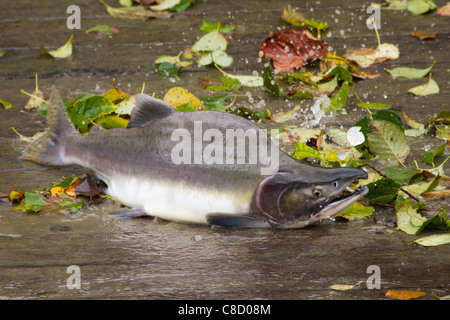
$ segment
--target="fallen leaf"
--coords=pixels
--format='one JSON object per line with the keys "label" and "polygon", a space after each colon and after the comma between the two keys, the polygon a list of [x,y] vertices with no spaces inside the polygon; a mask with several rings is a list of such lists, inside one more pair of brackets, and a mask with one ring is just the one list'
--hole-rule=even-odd
{"label": "fallen leaf", "polygon": [[418,96],[423,96],[440,93],[440,90],[438,85],[431,77],[431,72],[430,75],[428,82],[425,84],[417,86],[408,90],[408,92]]}
{"label": "fallen leaf", "polygon": [[96,182],[92,176],[87,174],[84,174],[80,176],[68,186],[63,190],[66,194],[74,197],[80,195],[92,197],[100,194],[100,190],[96,183]]}
{"label": "fallen leaf", "polygon": [[413,30],[412,33],[413,36],[418,38],[422,40],[427,39],[432,39],[436,38],[436,34],[434,33],[430,33],[422,31],[419,31]]}
{"label": "fallen leaf", "polygon": [[259,87],[263,86],[264,82],[263,78],[259,76],[249,75],[238,75],[230,74],[224,71],[216,66],[216,67],[221,73],[230,78],[238,80],[241,85],[247,87]]}
{"label": "fallen leaf", "polygon": [[49,51],[47,50],[41,45],[40,49],[46,54],[54,58],[66,58],[72,55],[72,48],[73,48],[72,44],[73,34],[72,34],[67,42],[62,46],[55,50],[51,50]]}
{"label": "fallen leaf", "polygon": [[[365,196],[365,198],[374,201],[384,203],[389,203],[395,199],[401,187],[401,185],[391,179],[386,178],[382,178],[371,182],[365,185],[369,188],[369,192]],[[376,175],[374,178],[376,179]]]}
{"label": "fallen leaf", "polygon": [[368,217],[372,215],[375,209],[372,207],[368,206],[364,206],[364,205],[357,202],[356,202],[351,205],[351,206],[347,207],[344,211],[340,212],[337,216],[342,217],[350,221],[362,219]]}
{"label": "fallen leaf", "polygon": [[182,1],[180,0],[164,0],[159,4],[150,6],[148,7],[152,10],[158,11],[162,11],[170,9],[174,7],[180,3]]}
{"label": "fallen leaf", "polygon": [[445,189],[443,190],[438,190],[428,191],[423,193],[422,196],[425,200],[442,200],[450,196],[450,189]]}
{"label": "fallen leaf", "polygon": [[0,100],[0,105],[5,109],[10,109],[15,108],[12,104],[8,102],[1,99]]}
{"label": "fallen leaf", "polygon": [[386,160],[389,162],[397,161],[402,165],[410,153],[410,149],[405,136],[403,130],[389,121],[379,120],[370,121],[370,126],[372,126],[373,130],[367,134],[367,140],[370,152],[375,155],[376,159],[381,160]]}
{"label": "fallen leaf", "polygon": [[427,294],[425,292],[417,291],[412,291],[404,290],[400,291],[392,290],[388,290],[387,294],[386,292],[386,297],[398,299],[402,300],[406,300],[415,299],[423,296]]}
{"label": "fallen leaf", "polygon": [[[29,99],[24,107],[24,109],[28,111],[30,110],[37,109],[44,103],[45,103],[44,97],[44,93],[38,88],[38,77],[36,73],[36,87],[33,93],[30,95],[30,99]],[[25,93],[23,90],[21,92]]]}
{"label": "fallen leaf", "polygon": [[158,57],[157,58],[154,63],[156,65],[158,65],[165,62],[169,63],[178,67],[184,67],[182,68],[189,66],[193,64],[193,61],[182,61],[180,58],[182,51],[180,54],[176,56],[162,55]]}
{"label": "fallen leaf", "polygon": [[233,25],[227,25],[223,26],[220,22],[216,23],[206,22],[208,21],[203,20],[201,26],[200,24],[200,29],[205,32],[210,32],[216,30],[217,30],[220,32],[225,34],[230,32],[234,30],[237,27]]}
{"label": "fallen leaf", "polygon": [[194,52],[213,52],[219,50],[225,51],[227,47],[228,42],[222,34],[218,30],[214,30],[202,36],[190,49]]}
{"label": "fallen leaf", "polygon": [[422,155],[421,160],[422,162],[435,165],[434,164],[434,160],[436,156],[442,156],[444,153],[445,152],[447,143],[445,143],[435,148],[437,149],[435,149],[433,152],[426,152]]}
{"label": "fallen leaf", "polygon": [[410,79],[414,79],[421,78],[428,74],[431,70],[436,62],[435,60],[432,65],[428,68],[421,69],[417,68],[403,67],[399,67],[392,69],[384,69],[395,78],[400,77]]}
{"label": "fallen leaf", "polygon": [[281,16],[281,19],[286,22],[292,25],[299,27],[310,27],[316,29],[322,30],[328,28],[328,24],[324,22],[321,21],[304,18],[302,14],[293,8],[289,6],[283,8],[283,12]]}
{"label": "fallen leaf", "polygon": [[102,34],[115,34],[119,33],[119,31],[118,29],[114,27],[110,27],[107,25],[97,25],[85,31],[86,35],[87,33],[94,32]]}
{"label": "fallen leaf", "polygon": [[361,127],[355,126],[356,127],[351,127],[347,132],[347,139],[351,146],[356,146],[361,144],[365,142],[365,138],[362,132],[361,131]]}
{"label": "fallen leaf", "polygon": [[408,3],[406,9],[416,15],[427,13],[428,11],[435,10],[438,8],[435,3],[431,0],[408,0]]}
{"label": "fallen leaf", "polygon": [[190,102],[191,102],[195,109],[196,110],[204,110],[205,108],[200,100],[193,95],[193,94],[189,92],[185,89],[180,87],[174,87],[169,90],[165,95],[163,100],[167,103],[171,105],[175,108],[177,108]]}
{"label": "fallen leaf", "polygon": [[272,59],[275,68],[283,72],[287,72],[309,64],[325,56],[329,53],[329,45],[323,40],[319,40],[312,36],[310,32],[305,29],[300,30],[292,29],[280,31],[266,38],[261,44],[262,58],[266,56]]}
{"label": "fallen leaf", "polygon": [[150,10],[143,6],[138,6],[124,7],[114,8],[106,4],[103,0],[99,0],[106,8],[107,12],[113,17],[119,18],[123,18],[137,20],[146,20],[150,18],[169,18],[173,15],[171,13],[164,11],[156,11]]}
{"label": "fallen leaf", "polygon": [[354,285],[346,285],[340,284],[337,284],[329,286],[329,288],[334,290],[341,291],[346,291],[354,288],[356,286]]}
{"label": "fallen leaf", "polygon": [[350,49],[345,52],[344,57],[349,60],[355,61],[358,65],[364,68],[368,67],[375,63],[379,63],[390,60],[396,60],[399,56],[399,49],[395,45],[387,43],[381,43],[377,48],[373,49],[372,48]]}
{"label": "fallen leaf", "polygon": [[427,220],[427,219],[423,217],[418,213],[416,208],[412,204],[412,200],[404,200],[396,209],[397,224],[397,228],[405,232],[405,233],[413,235],[418,233],[421,229],[423,225]]}
{"label": "fallen leaf", "polygon": [[436,246],[450,243],[450,233],[446,233],[448,234],[438,234],[420,238],[416,240],[413,241],[423,246]]}
{"label": "fallen leaf", "polygon": [[281,123],[296,119],[297,116],[299,111],[300,111],[301,107],[299,104],[292,109],[284,112],[279,112],[271,115],[271,120],[272,120],[277,123]]}
{"label": "fallen leaf", "polygon": [[445,6],[441,7],[436,10],[436,14],[446,16],[450,16],[450,3],[447,3]]}

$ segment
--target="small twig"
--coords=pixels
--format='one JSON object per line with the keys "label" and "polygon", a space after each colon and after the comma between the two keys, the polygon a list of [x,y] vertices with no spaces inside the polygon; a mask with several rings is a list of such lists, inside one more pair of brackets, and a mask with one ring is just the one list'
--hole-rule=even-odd
{"label": "small twig", "polygon": [[[372,165],[368,163],[365,163],[365,164],[358,166],[361,167],[367,166],[369,167],[376,172],[382,176],[382,177],[387,178],[389,178],[388,177]],[[400,187],[400,191],[401,190],[417,202],[422,202],[419,200],[413,195],[402,187]]]}

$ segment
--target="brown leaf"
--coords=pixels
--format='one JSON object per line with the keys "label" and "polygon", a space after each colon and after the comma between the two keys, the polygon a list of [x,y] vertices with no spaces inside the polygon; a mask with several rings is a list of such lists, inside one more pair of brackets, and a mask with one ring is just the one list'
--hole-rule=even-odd
{"label": "brown leaf", "polygon": [[97,185],[95,180],[94,179],[91,175],[83,174],[83,175],[79,177],[71,184],[64,189],[65,193],[71,196],[83,195],[86,196],[92,197],[98,195],[101,191]]}
{"label": "brown leaf", "polygon": [[375,63],[380,63],[389,60],[393,60],[399,58],[399,50],[395,45],[387,43],[382,43],[376,49],[371,48],[351,49],[347,50],[344,55],[344,58],[354,61],[360,66],[364,68],[368,67]]}
{"label": "brown leaf", "polygon": [[310,32],[304,29],[299,30],[293,29],[280,31],[268,37],[261,43],[261,49],[263,53],[263,57],[267,56],[273,60],[274,67],[283,72],[288,72],[309,64],[325,56],[329,53],[329,45],[323,40],[319,40],[312,36]]}
{"label": "brown leaf", "polygon": [[419,291],[415,291],[401,290],[403,291],[388,290],[387,294],[386,292],[386,297],[387,297],[404,300],[408,300],[418,298],[423,296],[427,294],[424,292]]}
{"label": "brown leaf", "polygon": [[436,14],[446,16],[450,16],[450,5],[449,3],[444,6],[440,8],[439,7],[436,11]]}
{"label": "brown leaf", "polygon": [[427,39],[432,39],[436,38],[436,34],[432,33],[425,32],[423,31],[419,31],[413,30],[412,33],[413,36],[418,38],[422,40]]}

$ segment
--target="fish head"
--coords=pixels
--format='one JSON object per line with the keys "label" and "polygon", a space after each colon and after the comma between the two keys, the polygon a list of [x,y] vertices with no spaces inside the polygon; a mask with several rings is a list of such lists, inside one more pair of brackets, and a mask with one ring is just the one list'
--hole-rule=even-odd
{"label": "fish head", "polygon": [[350,184],[356,180],[367,178],[367,173],[361,169],[347,168],[334,168],[330,169],[322,168],[316,168],[315,175],[308,177],[303,174],[283,173],[279,173],[262,181],[258,189],[259,194],[256,197],[256,203],[270,224],[278,228],[298,228],[313,224],[325,218],[332,217],[352,204],[368,192],[367,186],[360,186],[354,192],[343,195],[343,193]]}

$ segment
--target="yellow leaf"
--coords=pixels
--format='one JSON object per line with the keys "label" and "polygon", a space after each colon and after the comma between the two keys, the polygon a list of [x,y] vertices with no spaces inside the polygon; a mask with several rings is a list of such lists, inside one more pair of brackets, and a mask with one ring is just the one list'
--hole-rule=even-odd
{"label": "yellow leaf", "polygon": [[57,186],[50,189],[52,197],[53,196],[60,195],[64,192],[64,188]]}
{"label": "yellow leaf", "polygon": [[418,298],[423,296],[427,294],[425,292],[417,291],[410,291],[406,290],[398,291],[394,290],[390,290],[386,293],[386,297],[387,297],[404,300],[408,300]]}
{"label": "yellow leaf", "polygon": [[188,103],[191,102],[193,106],[194,106],[196,110],[203,110],[205,109],[201,101],[192,94],[185,89],[180,87],[174,87],[169,90],[166,94],[163,100],[171,105],[175,108]]}

